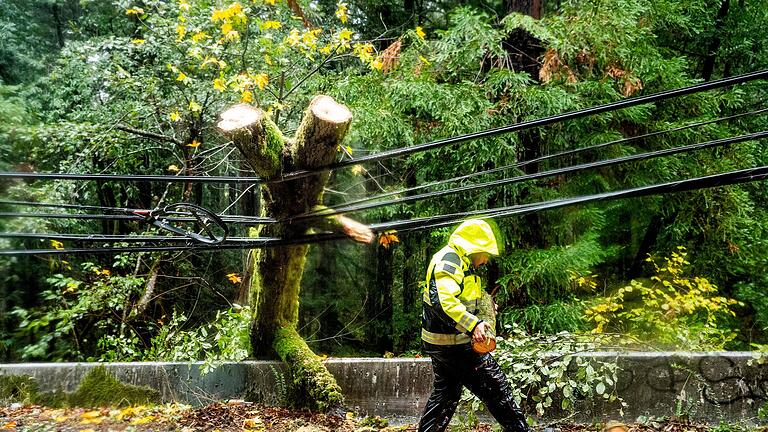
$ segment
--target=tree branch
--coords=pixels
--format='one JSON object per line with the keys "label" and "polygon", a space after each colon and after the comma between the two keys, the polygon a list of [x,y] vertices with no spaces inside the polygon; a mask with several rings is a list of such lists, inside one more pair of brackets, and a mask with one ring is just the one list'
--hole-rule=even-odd
{"label": "tree branch", "polygon": [[115,128],[122,131],[136,135],[157,140],[165,142],[175,143],[173,144],[181,145],[182,143],[176,139],[172,137],[152,132],[142,130],[138,129],[125,125],[117,125]]}

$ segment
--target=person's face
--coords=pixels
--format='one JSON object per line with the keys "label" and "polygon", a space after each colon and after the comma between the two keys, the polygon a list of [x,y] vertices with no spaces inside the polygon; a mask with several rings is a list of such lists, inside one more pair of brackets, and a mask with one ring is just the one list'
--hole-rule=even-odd
{"label": "person's face", "polygon": [[480,253],[471,254],[469,257],[471,261],[474,268],[479,268],[479,267],[488,263],[491,254],[484,252],[478,252]]}

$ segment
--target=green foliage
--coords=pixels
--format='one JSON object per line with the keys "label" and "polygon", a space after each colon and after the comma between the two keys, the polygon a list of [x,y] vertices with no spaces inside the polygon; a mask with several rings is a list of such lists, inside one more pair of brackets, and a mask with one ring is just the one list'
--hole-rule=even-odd
{"label": "green foliage", "polygon": [[250,307],[235,305],[226,311],[218,311],[215,318],[211,323],[187,331],[183,328],[188,319],[182,314],[174,313],[168,323],[160,328],[159,332],[153,337],[151,346],[145,355],[145,360],[181,361],[193,359],[201,359],[205,360],[202,370],[204,374],[226,361],[241,361],[249,357],[251,350],[249,331],[252,315]]}
{"label": "green foliage", "polygon": [[547,249],[522,251],[518,250],[513,251],[506,257],[501,260],[506,275],[499,279],[499,283],[506,287],[507,296],[515,295],[515,290],[522,289],[526,297],[540,303],[548,303],[564,297],[575,292],[583,292],[586,288],[572,284],[573,273],[582,274],[589,271],[606,257],[608,251],[597,240],[596,235],[590,234],[585,236],[576,243],[565,246],[557,246]]}
{"label": "green foliage", "polygon": [[534,304],[521,308],[506,308],[499,318],[501,326],[517,324],[531,334],[556,334],[564,331],[572,333],[577,333],[586,329],[586,322],[584,316],[585,305],[581,301],[574,300],[570,301],[557,301],[547,304]]}
{"label": "green foliage", "polygon": [[648,282],[634,280],[627,286],[618,289],[616,293],[600,300],[586,311],[587,319],[595,325],[593,333],[601,333],[608,330],[626,333],[639,340],[651,343],[659,343],[662,347],[698,350],[720,350],[737,335],[723,320],[730,315],[736,316],[730,307],[738,301],[717,295],[717,287],[711,284],[706,278],[685,276],[684,269],[689,263],[686,259],[687,253],[682,246],[676,251],[661,259],[647,258],[654,265],[655,273]]}
{"label": "green foliage", "polygon": [[[583,399],[600,399],[610,402],[618,401],[622,407],[627,405],[617,396],[616,387],[619,369],[615,362],[598,361],[573,354],[598,350],[603,346],[613,343],[613,337],[605,335],[580,335],[567,332],[561,332],[555,335],[540,335],[530,334],[515,324],[504,326],[508,336],[498,339],[498,346],[494,356],[514,386],[513,393],[517,404],[535,410],[539,416],[550,411],[568,411],[574,409],[577,402]],[[473,411],[477,411],[482,404],[466,390],[461,400]],[[559,401],[559,406],[553,406],[554,401]]]}

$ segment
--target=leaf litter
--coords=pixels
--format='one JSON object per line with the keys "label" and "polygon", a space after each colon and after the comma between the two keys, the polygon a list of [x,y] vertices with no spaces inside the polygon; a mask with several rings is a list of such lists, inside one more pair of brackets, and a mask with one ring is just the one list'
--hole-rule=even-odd
{"label": "leaf litter", "polygon": [[[177,404],[150,406],[135,406],[124,408],[76,408],[56,409],[36,405],[0,407],[0,431],[69,432],[99,432],[122,431],[126,432],[161,431],[194,432],[198,431],[227,432],[381,432],[416,431],[416,424],[389,426],[386,420],[378,417],[358,418],[351,413],[343,416],[314,413],[309,411],[267,406],[241,401],[227,403],[215,403],[202,407]],[[671,418],[633,424],[608,425],[612,432],[704,432],[721,430],[706,424]],[[604,423],[588,424],[565,424],[555,425],[557,432],[603,432],[608,429]],[[459,430],[467,432],[492,432],[492,425],[481,424],[473,428],[453,428],[454,432]],[[768,432],[768,428],[764,428],[757,431]]]}

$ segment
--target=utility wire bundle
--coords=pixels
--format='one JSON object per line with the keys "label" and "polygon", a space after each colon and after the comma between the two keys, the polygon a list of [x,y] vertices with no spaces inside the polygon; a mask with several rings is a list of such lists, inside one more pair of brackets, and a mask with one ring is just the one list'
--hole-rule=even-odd
{"label": "utility wire bundle", "polygon": [[[296,215],[284,220],[276,220],[272,218],[217,214],[202,207],[184,203],[175,204],[154,210],[0,200],[0,205],[93,211],[102,213],[44,213],[0,212],[0,217],[34,217],[103,220],[124,220],[145,222],[178,235],[126,236],[20,233],[0,233],[0,238],[44,239],[91,243],[146,243],[142,246],[22,250],[0,250],[0,255],[104,253],[151,251],[240,249],[311,243],[346,238],[338,234],[312,234],[290,239],[263,237],[228,237],[228,225],[259,225],[301,221],[407,203],[599,168],[767,138],[768,130],[726,138],[565,167],[429,192],[410,193],[483,175],[499,173],[534,163],[715,123],[766,113],[768,108],[757,110],[570,150],[508,165],[348,202],[313,213]],[[607,104],[557,115],[412,146],[394,149],[343,161],[315,169],[287,173],[278,178],[173,176],[46,173],[0,173],[0,178],[167,182],[191,182],[243,184],[286,182],[349,166],[388,159],[482,138],[538,127],[568,120],[760,79],[768,78],[768,69],[738,76]],[[432,216],[423,218],[375,223],[368,226],[375,232],[397,231],[404,232],[438,228],[454,224],[470,216],[502,218],[568,206],[607,200],[663,194],[763,180],[768,176],[768,165],[708,176],[630,189],[521,205]],[[179,228],[182,223],[196,223],[197,232]]]}

